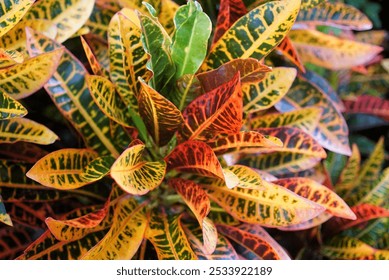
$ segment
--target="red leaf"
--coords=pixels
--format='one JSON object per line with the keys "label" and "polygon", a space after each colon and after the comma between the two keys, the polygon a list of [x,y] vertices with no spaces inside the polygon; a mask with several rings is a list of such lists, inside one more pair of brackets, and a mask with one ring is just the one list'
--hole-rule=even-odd
{"label": "red leaf", "polygon": [[233,24],[237,20],[248,12],[246,7],[242,0],[221,0],[220,3],[219,11],[217,19],[216,27],[213,40],[213,43],[217,42],[220,38]]}
{"label": "red leaf", "polygon": [[198,173],[205,176],[212,177],[220,178],[224,180],[224,176],[222,168],[216,156],[213,151],[208,145],[203,142],[197,141],[186,141],[175,148],[165,159],[167,163],[167,171],[174,169],[182,171],[186,171],[192,173]]}
{"label": "red leaf", "polygon": [[389,121],[389,101],[375,96],[366,95],[362,95],[354,100],[345,100],[343,101],[346,108],[345,111],[347,113],[362,113],[375,115],[382,118],[387,121]]}
{"label": "red leaf", "polygon": [[242,125],[242,115],[243,107],[242,94],[239,73],[237,73],[230,81],[205,94],[198,97],[187,106],[183,113],[184,123],[179,136],[189,140],[200,140],[205,141],[213,138],[221,134],[225,134],[238,133]]}
{"label": "red leaf", "polygon": [[276,48],[278,50],[288,59],[303,72],[305,73],[305,68],[298,54],[298,53],[294,47],[292,42],[287,35],[284,39]]}

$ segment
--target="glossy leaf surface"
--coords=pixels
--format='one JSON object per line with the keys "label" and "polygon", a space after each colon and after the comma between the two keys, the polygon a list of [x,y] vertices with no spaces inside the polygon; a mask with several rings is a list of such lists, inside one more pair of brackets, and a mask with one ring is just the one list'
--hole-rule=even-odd
{"label": "glossy leaf surface", "polygon": [[35,0],[15,0],[13,1],[9,1],[2,3],[0,10],[0,27],[1,25],[0,37],[7,33],[10,29],[20,21],[26,13],[31,7]]}
{"label": "glossy leaf surface", "polygon": [[26,115],[27,113],[27,109],[20,103],[6,94],[2,92],[0,92],[0,120],[8,119],[18,117],[22,117]]}

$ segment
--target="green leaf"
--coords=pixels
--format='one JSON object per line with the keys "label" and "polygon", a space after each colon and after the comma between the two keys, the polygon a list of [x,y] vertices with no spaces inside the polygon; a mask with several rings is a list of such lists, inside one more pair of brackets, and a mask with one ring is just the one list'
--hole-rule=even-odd
{"label": "green leaf", "polygon": [[14,143],[19,141],[23,141],[27,142],[40,144],[44,145],[48,145],[53,143],[60,138],[56,134],[46,127],[34,121],[28,119],[22,118],[14,118],[12,119],[0,120],[0,143]]}
{"label": "green leaf", "polygon": [[196,260],[197,258],[190,245],[188,238],[185,233],[181,223],[180,215],[167,215],[165,209],[161,208],[162,209],[155,209],[151,213],[148,226],[145,236],[153,245],[156,251],[159,260]]}
{"label": "green leaf", "polygon": [[88,19],[92,12],[95,1],[93,0],[40,0],[32,7],[26,17],[27,20],[38,19],[44,19],[49,20],[50,24],[56,26],[58,31],[57,34],[56,39],[60,44],[68,39],[81,28]]}
{"label": "green leaf", "polygon": [[131,144],[117,159],[111,168],[111,176],[125,192],[136,195],[143,195],[159,186],[164,178],[166,167],[166,162],[163,160],[152,162],[146,161],[142,159],[142,154],[145,148],[145,144],[136,142],[135,144]]}
{"label": "green leaf", "polygon": [[301,3],[301,10],[308,10],[313,8],[326,1],[327,0],[302,0]]}
{"label": "green leaf", "polygon": [[0,121],[6,119],[14,118],[18,117],[22,117],[26,115],[28,113],[26,108],[20,103],[6,94],[2,92],[0,92]]}
{"label": "green leaf", "polygon": [[35,0],[16,0],[12,1],[3,2],[0,9],[0,37],[7,33],[13,27],[24,17],[26,13],[31,7]]}
{"label": "green leaf", "polygon": [[172,58],[170,49],[172,42],[170,37],[156,19],[151,18],[145,15],[139,15],[142,27],[142,38],[143,46],[146,52],[150,57],[147,63],[148,69],[152,71],[153,75],[149,83],[152,88],[165,95],[168,94],[166,87],[174,76],[176,72],[175,64]]}
{"label": "green leaf", "polygon": [[215,69],[227,62],[237,58],[245,59],[251,57],[260,60],[273,50],[282,40],[289,31],[293,24],[297,16],[300,6],[300,0],[293,0],[289,1],[273,1],[260,6],[254,9],[234,23],[213,46],[201,68],[203,72],[211,69]]}
{"label": "green leaf", "polygon": [[176,18],[186,17],[186,19],[177,26],[175,31],[171,48],[171,56],[176,66],[175,78],[177,79],[186,74],[195,74],[203,62],[203,61],[206,56],[208,41],[211,31],[212,25],[211,21],[207,15],[196,7],[195,1],[190,0],[186,6],[189,6],[189,14],[186,10],[188,9],[185,6],[181,6],[177,11],[175,15]]}
{"label": "green leaf", "polygon": [[92,260],[113,259],[117,260],[122,259],[131,259],[137,251],[142,242],[147,225],[147,220],[145,208],[147,201],[140,204],[133,198],[128,195],[120,200],[115,210],[112,226],[106,235],[90,250],[81,258],[84,260]]}
{"label": "green leaf", "polygon": [[353,143],[352,148],[352,153],[348,160],[346,165],[342,170],[338,179],[335,186],[335,191],[343,197],[344,197],[345,193],[346,193],[355,186],[355,178],[358,178],[360,169],[361,156],[357,145]]}
{"label": "green leaf", "polygon": [[85,26],[89,28],[91,33],[95,35],[104,40],[107,40],[108,36],[107,37],[108,29],[108,25],[115,13],[111,10],[97,5],[94,5],[92,12],[85,24]]}

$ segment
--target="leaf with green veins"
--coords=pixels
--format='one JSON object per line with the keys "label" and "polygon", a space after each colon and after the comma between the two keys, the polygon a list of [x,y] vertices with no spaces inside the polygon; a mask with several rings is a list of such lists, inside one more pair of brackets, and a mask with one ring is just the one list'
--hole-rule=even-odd
{"label": "leaf with green veins", "polygon": [[180,13],[185,13],[188,17],[181,23],[179,19],[175,20],[176,24],[177,24],[175,33],[173,39],[173,43],[171,49],[171,55],[176,67],[175,80],[186,74],[195,74],[203,62],[206,55],[208,41],[211,31],[212,23],[208,16],[202,11],[197,9],[195,2],[189,1],[187,5],[190,11],[187,15],[185,8],[181,8],[176,12],[176,17],[181,18],[184,16]]}
{"label": "leaf with green veins", "polygon": [[26,115],[27,113],[27,109],[20,103],[6,94],[2,92],[0,92],[0,120],[8,119],[18,117],[22,117]]}

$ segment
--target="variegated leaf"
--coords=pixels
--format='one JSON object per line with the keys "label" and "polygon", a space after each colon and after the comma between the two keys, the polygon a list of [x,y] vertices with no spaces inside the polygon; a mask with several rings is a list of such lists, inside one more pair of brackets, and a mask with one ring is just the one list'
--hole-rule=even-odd
{"label": "variegated leaf", "polygon": [[86,81],[92,97],[101,110],[107,116],[114,121],[124,126],[128,126],[132,123],[130,114],[127,109],[127,106],[116,92],[115,85],[107,78],[100,76],[90,75],[86,77]]}
{"label": "variegated leaf", "polygon": [[323,212],[314,218],[296,225],[292,225],[284,227],[277,227],[277,229],[284,231],[300,231],[314,228],[320,226],[326,222],[333,217],[332,215],[327,212]]}
{"label": "variegated leaf", "polygon": [[215,224],[221,224],[232,225],[234,226],[240,224],[240,221],[236,219],[226,212],[224,209],[214,202],[211,201],[211,210],[208,216]]}
{"label": "variegated leaf", "polygon": [[35,0],[15,0],[11,1],[3,2],[0,9],[0,37],[7,33],[13,27],[24,17],[26,13],[31,7]]}
{"label": "variegated leaf", "polygon": [[118,4],[122,7],[138,10],[142,13],[148,13],[148,11],[147,6],[142,3],[144,2],[150,5],[155,9],[157,13],[161,10],[161,0],[148,0],[144,1],[140,0],[117,0]]}
{"label": "variegated leaf", "polygon": [[266,171],[270,173],[275,176],[293,173],[305,170],[312,168],[320,162],[321,158],[314,156],[303,154],[291,152],[274,152],[272,153],[267,153],[259,155],[251,155],[243,157],[239,162],[239,163],[261,170]]}
{"label": "variegated leaf", "polygon": [[165,146],[171,139],[180,125],[182,124],[183,120],[180,110],[171,102],[145,83],[146,82],[142,82],[142,88],[138,96],[139,112],[148,130],[154,141],[158,146]]}
{"label": "variegated leaf", "polygon": [[23,54],[15,50],[6,50],[2,48],[0,48],[0,69],[14,65],[18,63],[22,63],[24,61],[24,57]]}
{"label": "variegated leaf", "polygon": [[289,34],[289,36],[299,53],[302,60],[305,63],[309,62],[328,69],[333,70],[349,69],[354,66],[362,65],[368,62],[381,52],[383,48],[376,46],[340,38],[331,35],[325,34],[315,30],[292,30]]}
{"label": "variegated leaf", "polygon": [[133,16],[131,11],[123,10],[122,11],[114,15],[109,25],[108,34],[110,69],[110,76],[112,81],[117,87],[118,92],[126,105],[131,107],[129,108],[134,111],[137,107],[137,101],[136,97],[140,90],[140,84],[138,80],[138,76],[147,81],[150,79],[150,72],[146,69],[147,57],[142,45],[141,38],[141,29],[137,22],[132,21]]}
{"label": "variegated leaf", "polygon": [[[79,60],[67,50],[66,48],[56,72],[45,86],[46,91],[48,92],[53,101],[60,111],[72,124],[76,129],[84,138],[86,145],[96,151],[101,155],[109,155],[118,156],[123,148],[128,145],[129,139],[124,129],[118,129],[117,133],[114,138],[110,133],[109,124],[110,122],[108,117],[103,114],[93,100],[88,89],[85,78],[87,71]],[[35,55],[62,47],[58,43],[30,29],[27,29],[28,44],[30,54]]]}
{"label": "variegated leaf", "polygon": [[304,73],[306,71],[304,66],[297,51],[292,42],[288,36],[286,36],[282,41],[276,48],[276,50],[280,52],[284,56]]}
{"label": "variegated leaf", "polygon": [[237,244],[236,248],[238,253],[249,259],[274,260],[282,259],[278,254],[278,253],[267,240],[264,236],[249,232],[240,228],[223,225],[218,225],[217,227],[220,232],[228,238],[232,240]]}
{"label": "variegated leaf", "polygon": [[101,66],[91,48],[86,40],[81,36],[81,42],[85,53],[92,71],[94,73],[93,74],[106,77],[109,77],[109,73]]}
{"label": "variegated leaf", "polygon": [[270,150],[274,147],[282,147],[283,144],[281,140],[275,137],[264,135],[258,132],[254,131],[243,131],[234,134],[230,134],[227,136],[222,136],[218,138],[213,142],[208,143],[209,145],[217,155],[231,153],[251,153],[257,149],[261,148]]}
{"label": "variegated leaf", "polygon": [[242,85],[243,97],[243,108],[244,112],[253,112],[267,109],[271,107],[281,100],[288,91],[292,85],[296,77],[297,72],[294,68],[280,67],[274,67],[272,71],[266,74],[265,79],[257,83],[247,83]]}
{"label": "variegated leaf", "polygon": [[208,140],[223,133],[227,134],[238,133],[242,125],[242,95],[239,74],[238,72],[230,81],[197,98],[188,105],[183,112],[184,122],[182,128],[179,132],[181,137],[190,140]]}
{"label": "variegated leaf", "polygon": [[288,190],[278,185],[273,184],[265,190],[243,188],[237,187],[230,189],[224,186],[208,185],[204,187],[210,198],[217,203],[231,215],[241,221],[256,224],[261,224],[270,227],[284,226],[301,223],[318,215],[325,210],[323,207],[317,204],[299,196]]}
{"label": "variegated leaf", "polygon": [[194,252],[200,260],[237,260],[238,256],[234,248],[228,240],[228,239],[220,234],[217,235],[217,242],[215,251],[211,254],[208,254],[203,245],[203,235],[201,227],[195,223],[183,223],[182,226],[188,238],[192,248]]}
{"label": "variegated leaf", "polygon": [[289,1],[276,1],[267,3],[252,10],[244,16],[237,20],[221,37],[212,47],[204,63],[201,68],[203,72],[211,69],[215,69],[225,63],[234,59],[239,58],[245,59],[251,57],[260,60],[269,53],[280,43],[292,26],[297,16],[300,6],[301,0],[293,0]]}
{"label": "variegated leaf", "polygon": [[191,248],[190,243],[186,235],[182,226],[180,216],[166,214],[166,210],[162,208],[157,210],[152,211],[150,217],[148,227],[145,236],[153,245],[157,253],[159,260],[194,260],[198,258]]}
{"label": "variegated leaf", "polygon": [[355,179],[358,178],[359,173],[360,169],[361,157],[358,147],[355,143],[352,146],[352,153],[346,165],[343,170],[342,170],[337,182],[336,183],[335,188],[336,192],[342,195],[342,198],[344,194],[355,186]]}
{"label": "variegated leaf", "polygon": [[277,110],[284,112],[306,107],[315,106],[319,107],[323,109],[322,115],[319,121],[318,127],[314,131],[313,136],[323,147],[340,154],[349,155],[351,154],[351,150],[349,146],[348,129],[346,122],[340,112],[333,106],[331,101],[319,90],[308,82],[301,79],[297,79],[288,94],[284,96],[283,100],[276,105]]}
{"label": "variegated leaf", "polygon": [[379,97],[367,95],[362,95],[354,99],[347,99],[343,100],[345,107],[345,113],[358,113],[375,115],[388,121],[389,119],[389,101]]}
{"label": "variegated leaf", "polygon": [[166,167],[166,162],[163,160],[152,162],[143,160],[142,156],[145,146],[143,143],[136,143],[132,145],[123,152],[111,167],[111,176],[124,191],[131,194],[139,195],[143,195],[159,186],[164,178]]}
{"label": "variegated leaf", "polygon": [[356,216],[346,203],[334,192],[328,188],[318,183],[313,180],[308,178],[297,177],[293,178],[280,179],[272,183],[276,184],[284,187],[292,191],[300,196],[308,199],[316,203],[321,205],[326,208],[327,212],[335,216],[353,220],[355,220]]}
{"label": "variegated leaf", "polygon": [[169,171],[173,169],[194,173],[197,173],[206,176],[219,178],[224,180],[224,174],[221,165],[216,156],[212,150],[208,145],[203,142],[199,141],[186,141],[175,147],[175,148],[170,154],[165,157],[165,160],[167,164],[167,170]]}
{"label": "variegated leaf", "polygon": [[90,250],[81,258],[85,260],[88,259],[112,259],[131,259],[135,254],[142,242],[147,226],[147,220],[145,208],[147,202],[139,203],[133,198],[128,195],[120,200],[116,208],[112,226],[106,235]]}
{"label": "variegated leaf", "polygon": [[363,203],[367,203],[379,206],[384,205],[387,201],[387,199],[389,195],[389,168],[387,168],[382,171],[382,173],[379,177],[379,178],[373,186],[373,188],[366,188],[367,186],[366,185],[364,189],[359,190],[358,194],[363,195],[363,197],[360,202]]}
{"label": "variegated leaf", "polygon": [[302,0],[301,3],[301,10],[308,10],[313,8],[326,1],[327,0]]}
{"label": "variegated leaf", "polygon": [[167,32],[169,34],[173,34],[174,30],[175,30],[174,21],[174,17],[179,7],[177,3],[172,0],[161,0],[161,8],[158,17],[159,21],[164,28]]}
{"label": "variegated leaf", "polygon": [[[0,228],[0,260],[15,260],[16,256],[17,258],[29,244],[34,241],[34,235],[33,237],[34,232],[30,228],[20,225],[16,224],[12,227],[4,227],[6,226]],[[8,238],[12,238],[12,242],[5,242]]]}
{"label": "variegated leaf", "polygon": [[249,119],[249,124],[251,129],[264,128],[274,128],[282,126],[288,126],[297,128],[306,133],[311,135],[316,128],[318,124],[323,110],[319,107],[307,107],[280,114],[278,113],[269,114],[257,116]]}
{"label": "variegated leaf", "polygon": [[18,142],[11,144],[0,144],[0,155],[4,156],[7,158],[11,158],[17,161],[27,163],[34,163],[44,156],[48,154],[48,152],[39,146],[35,144],[26,142]]}
{"label": "variegated leaf", "polygon": [[6,94],[2,92],[0,92],[0,121],[6,119],[21,117],[25,116],[27,113],[27,109],[20,103]]}
{"label": "variegated leaf", "polygon": [[78,149],[68,148],[55,151],[40,159],[28,172],[26,176],[40,183],[45,186],[62,190],[76,189],[92,182],[83,178],[85,168],[95,159],[98,157],[97,153],[91,150],[85,149]]}
{"label": "variegated leaf", "polygon": [[217,69],[197,74],[196,77],[200,82],[204,92],[209,92],[227,82],[231,80],[238,71],[240,74],[240,80],[242,84],[247,83],[254,83],[259,82],[265,77],[267,72],[271,72],[273,70],[271,68],[263,64],[257,60],[252,58],[245,59],[235,59],[222,65]]}
{"label": "variegated leaf", "polygon": [[244,223],[243,223],[237,227],[239,228],[239,229],[255,235],[261,238],[270,245],[271,245],[272,250],[276,256],[278,256],[279,259],[284,260],[290,260],[290,257],[283,247],[275,240],[271,236],[266,230],[259,225],[255,225]]}
{"label": "variegated leaf", "polygon": [[89,45],[97,60],[104,70],[108,73],[110,70],[110,61],[108,44],[107,42],[92,34],[88,34],[84,36],[83,36]]}
{"label": "variegated leaf", "polygon": [[102,7],[99,5],[94,5],[93,9],[90,16],[87,21],[86,20],[85,26],[89,28],[91,33],[92,33],[100,38],[104,40],[107,40],[108,36],[107,37],[109,23],[116,12],[112,10],[104,7]]}
{"label": "variegated leaf", "polygon": [[324,25],[328,25],[333,26],[344,29],[361,30],[369,30],[374,26],[367,16],[353,6],[349,5],[340,2],[332,3],[328,2],[324,2],[319,5],[306,9],[301,10],[297,18],[297,24],[302,23],[307,24]]}
{"label": "variegated leaf", "polygon": [[63,55],[64,51],[63,49],[58,49],[34,57],[27,60],[22,63],[4,69],[0,69],[0,89],[8,94],[11,98],[18,99],[25,98],[38,90],[48,81],[55,71],[59,64],[61,56]]}
{"label": "variegated leaf", "polygon": [[11,226],[13,225],[10,215],[7,212],[1,196],[0,194],[0,223],[2,223],[6,225]]}
{"label": "variegated leaf", "polygon": [[92,12],[95,1],[93,0],[40,0],[31,8],[25,18],[29,20],[38,19],[45,19],[57,27],[57,32],[56,41],[62,43],[71,37],[77,30],[81,28],[88,19]]}
{"label": "variegated leaf", "polygon": [[58,136],[52,131],[48,128],[34,121],[24,118],[13,118],[11,119],[0,120],[0,143],[14,143],[20,141],[28,142],[37,144],[48,145],[53,143],[58,140]]}
{"label": "variegated leaf", "polygon": [[226,169],[231,171],[236,175],[239,180],[239,181],[236,186],[242,188],[255,189],[264,190],[269,186],[266,181],[262,179],[258,172],[257,172],[253,169],[244,165],[233,165],[225,168]]}

